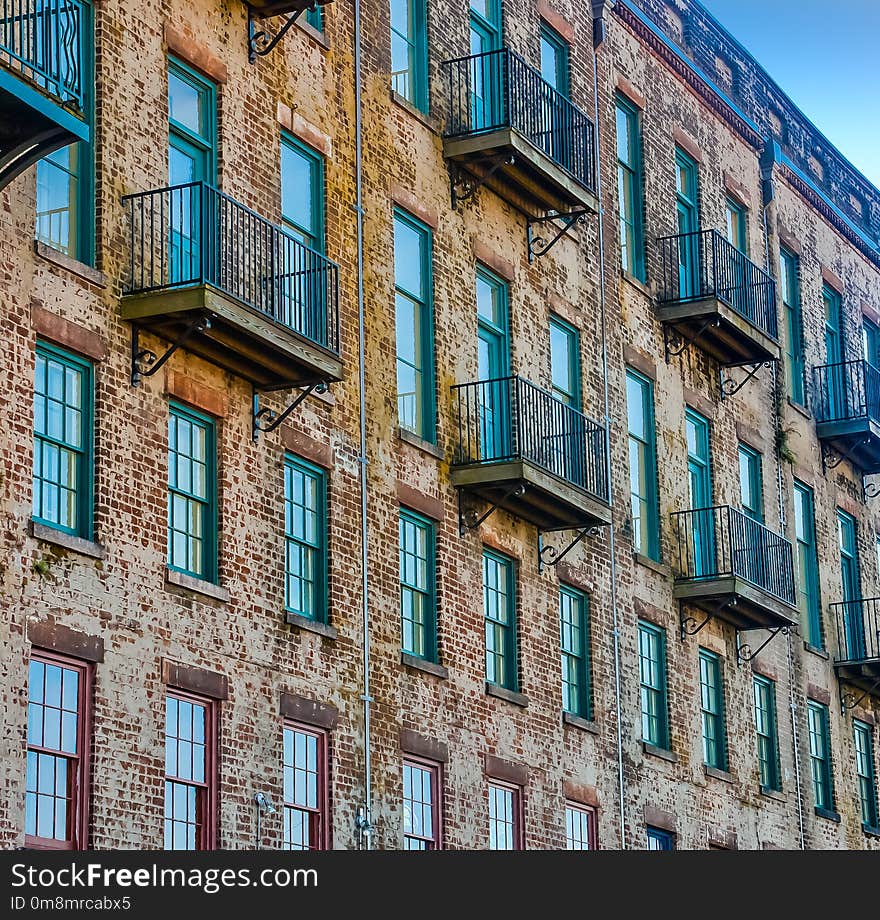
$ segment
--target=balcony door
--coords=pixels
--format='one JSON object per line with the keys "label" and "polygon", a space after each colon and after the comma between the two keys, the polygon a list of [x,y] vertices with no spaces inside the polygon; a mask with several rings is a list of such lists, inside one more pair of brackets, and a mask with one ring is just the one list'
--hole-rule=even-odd
{"label": "balcony door", "polygon": [[823,288],[823,297],[825,316],[825,327],[826,371],[826,396],[829,420],[837,420],[845,417],[844,409],[845,391],[845,370],[843,364],[842,311],[841,296],[833,289],[826,284]]}
{"label": "balcony door", "polygon": [[694,576],[698,578],[714,574],[715,521],[712,506],[712,493],[709,430],[708,420],[692,409],[686,412],[686,437],[688,453],[688,484],[691,527],[688,535]]}
{"label": "balcony door", "polygon": [[570,54],[567,42],[546,24],[542,24],[540,36],[540,61],[543,80],[541,104],[541,133],[539,144],[550,156],[566,168],[571,169],[573,156],[569,133],[574,126],[570,124],[569,109],[564,100],[568,98],[570,90],[569,83]]}
{"label": "balcony door", "polygon": [[846,645],[846,659],[855,660],[864,658],[866,654],[866,642],[863,609],[861,601],[860,578],[858,560],[856,520],[846,512],[837,510],[838,522],[844,627],[844,638]]}
{"label": "balcony door", "polygon": [[700,254],[698,198],[698,174],[696,162],[682,150],[676,149],[676,188],[677,230],[679,237],[678,270],[679,288],[679,299],[686,300],[696,297],[700,291],[699,278]]}
{"label": "balcony door", "polygon": [[509,367],[508,297],[506,284],[486,269],[477,268],[476,290],[478,325],[478,414],[480,457],[482,461],[504,459],[511,454],[511,404],[512,382],[508,379]]}
{"label": "balcony door", "polygon": [[556,400],[553,406],[550,430],[542,433],[546,449],[541,453],[546,457],[548,468],[568,481],[583,486],[585,482],[587,449],[585,420],[581,413],[581,373],[580,338],[577,329],[557,316],[551,316],[549,325],[550,339],[551,391]]}
{"label": "balcony door", "polygon": [[471,131],[487,130],[500,126],[503,121],[503,55],[491,53],[501,50],[500,0],[471,0],[470,11],[470,52],[472,56],[470,75],[470,109]]}
{"label": "balcony door", "polygon": [[[729,197],[726,202],[726,238],[735,251],[727,251],[726,256],[721,259],[722,265],[716,267],[722,289],[733,306],[743,315],[755,323],[756,319],[748,309],[749,304],[748,293],[748,254],[747,211],[745,207]],[[721,253],[715,252],[716,259]]]}

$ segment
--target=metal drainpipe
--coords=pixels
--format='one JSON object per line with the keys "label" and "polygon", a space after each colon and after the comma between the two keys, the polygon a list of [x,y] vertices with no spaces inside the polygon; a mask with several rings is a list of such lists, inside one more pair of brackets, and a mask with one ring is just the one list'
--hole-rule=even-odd
{"label": "metal drainpipe", "polygon": [[363,652],[363,691],[362,695],[364,724],[364,792],[363,805],[358,811],[356,825],[361,849],[372,850],[371,789],[372,785],[371,742],[370,649],[368,555],[366,412],[365,383],[365,312],[364,279],[362,95],[362,41],[361,0],[354,0],[354,74],[355,90],[356,192],[357,262],[359,426],[359,454],[358,458],[361,501],[362,630]]}
{"label": "metal drainpipe", "polygon": [[[611,453],[610,448],[612,423],[610,411],[606,309],[604,222],[599,133],[600,117],[599,105],[598,50],[605,38],[604,4],[600,3],[593,7],[594,21],[593,86],[594,94],[594,140],[597,194],[599,204],[598,227],[599,261],[599,291],[601,327],[605,425],[608,432],[608,448],[606,452],[606,473],[609,490],[613,495]],[[625,796],[625,783],[623,757],[620,633],[617,598],[615,526],[612,521],[609,531],[610,568],[615,682],[615,705],[616,709],[618,780],[620,806],[619,815],[620,848],[626,850]]]}

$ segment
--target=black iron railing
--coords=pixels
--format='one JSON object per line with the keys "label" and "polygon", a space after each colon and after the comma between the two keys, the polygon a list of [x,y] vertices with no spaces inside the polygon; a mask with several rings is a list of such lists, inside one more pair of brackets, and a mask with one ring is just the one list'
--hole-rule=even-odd
{"label": "black iron railing", "polygon": [[862,419],[880,424],[880,371],[864,359],[815,367],[813,383],[813,411],[818,422],[829,422]]}
{"label": "black iron railing", "polygon": [[769,274],[750,260],[715,229],[660,238],[658,244],[661,261],[661,275],[658,299],[660,303],[686,303],[714,296],[724,302],[755,327],[776,340],[778,336],[775,281]]}
{"label": "black iron railing", "polygon": [[338,354],[339,346],[338,311],[338,266],[320,253],[299,242],[287,230],[276,225],[206,183],[196,182],[132,195],[123,199],[130,223],[128,276],[124,283],[124,292],[130,294],[207,284],[275,320],[314,343]]}
{"label": "black iron railing", "polygon": [[606,502],[610,501],[607,467],[608,438],[605,427],[564,403],[552,394],[517,376],[507,377],[456,385],[452,389],[457,401],[458,417],[458,446],[455,463],[459,465],[525,460]]}
{"label": "black iron railing", "polygon": [[511,127],[561,166],[588,190],[595,191],[596,179],[593,122],[571,100],[554,88],[516,53],[507,48],[442,62],[441,66],[445,75],[448,91],[449,117],[445,133],[446,137],[463,137]]}
{"label": "black iron railing", "polygon": [[838,646],[837,662],[854,662],[880,658],[880,598],[867,598],[832,604],[830,610],[837,626]]}
{"label": "black iron railing", "polygon": [[796,604],[792,546],[787,540],[731,506],[715,506],[678,512],[672,515],[678,537],[678,581],[702,581],[734,576],[741,578],[770,595],[791,605]]}
{"label": "black iron railing", "polygon": [[34,82],[48,93],[63,102],[71,102],[82,110],[84,89],[83,68],[84,33],[88,22],[82,0],[0,0],[0,61]]}

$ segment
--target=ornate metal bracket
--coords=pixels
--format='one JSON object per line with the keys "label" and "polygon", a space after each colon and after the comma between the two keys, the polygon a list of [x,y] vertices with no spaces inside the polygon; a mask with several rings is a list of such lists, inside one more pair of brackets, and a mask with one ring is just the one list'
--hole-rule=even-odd
{"label": "ornate metal bracket", "polygon": [[[527,237],[528,259],[531,264],[536,258],[548,253],[562,237],[576,224],[584,224],[590,211],[584,208],[565,213],[555,212],[542,217],[527,218]],[[542,224],[552,221],[558,221],[562,223],[561,227],[557,228],[554,236],[548,242],[544,237],[535,235],[533,227],[537,224]]]}
{"label": "ornate metal bracket", "polygon": [[842,453],[837,451],[829,445],[823,442],[821,446],[821,453],[823,473],[835,468],[843,462],[849,460],[856,450],[858,448],[867,444],[869,439],[865,438],[854,443],[849,450]]}
{"label": "ornate metal bracket", "polygon": [[255,63],[257,56],[264,56],[269,54],[283,38],[296,21],[308,10],[316,7],[317,3],[311,2],[290,14],[284,23],[274,35],[263,29],[256,26],[257,18],[249,5],[248,8],[248,58],[250,63]]}
{"label": "ornate metal bracket", "polygon": [[708,623],[719,615],[725,608],[736,606],[736,598],[731,598],[720,603],[714,611],[708,612],[702,621],[698,621],[695,617],[687,616],[684,611],[685,606],[684,601],[680,603],[679,619],[680,627],[680,638],[683,642],[688,636],[692,636],[698,634]]}
{"label": "ornate metal bracket", "polygon": [[465,508],[463,502],[462,491],[459,490],[458,498],[459,520],[459,534],[463,538],[467,531],[476,529],[496,511],[509,497],[525,495],[526,487],[525,483],[518,483],[510,489],[496,502],[491,505],[481,516],[474,507]]}
{"label": "ornate metal bracket", "polygon": [[725,378],[724,371],[724,367],[719,368],[720,384],[720,394],[722,399],[731,397],[740,391],[758,372],[762,368],[772,366],[772,361],[761,362],[751,365],[742,365],[750,368],[744,378],[738,383],[731,377]]}
{"label": "ornate metal bracket", "polygon": [[862,479],[863,487],[863,497],[865,502],[880,496],[880,483],[874,483],[876,482],[868,483],[866,480],[866,476],[863,475]]}
{"label": "ornate metal bracket", "polygon": [[260,432],[267,433],[271,432],[278,428],[305,399],[313,393],[322,393],[327,391],[329,385],[325,382],[315,382],[301,389],[293,400],[280,414],[267,407],[259,408],[259,392],[255,389],[253,393],[252,433],[254,442],[258,441]]}
{"label": "ornate metal bracket", "polygon": [[515,157],[508,155],[501,155],[493,158],[489,161],[491,165],[488,171],[483,176],[478,177],[462,169],[455,164],[450,164],[450,188],[451,204],[454,211],[459,203],[472,199],[478,190],[504,165],[513,165]]}
{"label": "ornate metal bracket", "polygon": [[599,534],[600,528],[596,526],[591,526],[578,531],[574,538],[561,550],[553,546],[543,545],[543,531],[538,531],[538,572],[542,574],[546,565],[554,566],[558,565],[566,555],[588,536],[595,536]]}
{"label": "ornate metal bracket", "polygon": [[190,322],[177,341],[172,344],[160,358],[152,350],[139,348],[139,330],[137,326],[133,326],[131,348],[131,368],[130,378],[132,387],[137,387],[143,378],[153,376],[169,359],[179,348],[183,347],[192,336],[203,332],[210,328],[211,317],[206,315],[199,315]]}
{"label": "ornate metal bracket", "polygon": [[855,693],[851,692],[846,692],[841,695],[841,710],[842,714],[854,709],[860,705],[866,698],[874,693],[880,686],[880,678],[871,685],[871,687],[865,690],[857,697]]}
{"label": "ornate metal bracket", "polygon": [[740,632],[737,633],[737,643],[736,654],[737,660],[741,663],[747,663],[752,661],[780,632],[784,635],[788,635],[789,631],[789,627],[779,627],[770,631],[770,636],[754,651],[748,643],[744,643],[740,644]]}
{"label": "ornate metal bracket", "polygon": [[709,327],[719,325],[719,319],[710,317],[692,336],[686,336],[679,332],[675,324],[667,324],[663,325],[665,357],[666,363],[670,363],[671,358],[679,356],[693,343],[698,340]]}

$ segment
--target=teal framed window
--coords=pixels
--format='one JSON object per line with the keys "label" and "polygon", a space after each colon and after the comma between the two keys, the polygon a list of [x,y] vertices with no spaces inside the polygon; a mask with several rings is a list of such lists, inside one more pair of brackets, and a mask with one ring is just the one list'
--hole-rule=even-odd
{"label": "teal framed window", "polygon": [[727,240],[742,253],[748,255],[749,250],[748,239],[748,224],[747,209],[741,204],[732,198],[728,196],[725,207]]}
{"label": "teal framed window", "polygon": [[861,595],[860,584],[860,571],[858,555],[857,523],[854,517],[841,509],[837,509],[837,514],[842,591],[842,601],[847,602],[858,601]]}
{"label": "teal framed window", "polygon": [[561,645],[563,711],[588,720],[592,717],[589,616],[588,597],[582,592],[569,586],[560,586],[559,598]]}
{"label": "teal framed window", "polygon": [[391,48],[391,78],[393,91],[426,114],[429,106],[427,73],[428,67],[427,23],[426,0],[390,0]]}
{"label": "teal framed window", "polygon": [[324,252],[324,164],[323,157],[287,134],[282,134],[281,145],[281,208],[282,224],[302,243],[319,252]]}
{"label": "teal framed window", "polygon": [[859,720],[854,720],[853,725],[856,762],[856,771],[862,822],[863,826],[876,831],[878,827],[878,805],[876,769],[872,726]]}
{"label": "teal framed window", "polygon": [[216,479],[216,433],[214,420],[201,413],[173,402],[170,406],[168,433],[168,567],[203,580],[214,582],[217,578],[217,502]]}
{"label": "teal framed window", "polygon": [[319,32],[323,32],[324,23],[323,18],[323,7],[316,5],[314,5],[308,9],[305,16],[305,21],[314,29]]}
{"label": "teal framed window", "polygon": [[492,551],[483,550],[483,603],[484,607],[486,678],[487,682],[514,691],[518,689],[515,605],[515,564],[513,560]]}
{"label": "teal framed window", "polygon": [[36,521],[67,533],[89,539],[92,534],[93,478],[93,429],[94,397],[92,365],[84,359],[44,342],[37,342],[35,359],[32,513]]}
{"label": "teal framed window", "polygon": [[634,551],[657,561],[660,559],[660,530],[657,483],[656,440],[653,381],[628,367],[626,374],[629,463],[633,536]]}
{"label": "teal framed window", "polygon": [[669,831],[654,827],[648,826],[646,831],[647,845],[647,850],[652,851],[675,850],[675,835]]}
{"label": "teal framed window", "polygon": [[217,86],[177,59],[170,58],[168,64],[169,148],[169,184],[176,185],[199,181],[211,183],[216,182],[217,162]]}
{"label": "teal framed window", "polygon": [[880,369],[880,327],[866,317],[863,317],[862,333],[863,347],[864,359],[875,368]]}
{"label": "teal framed window", "polygon": [[703,754],[704,765],[726,771],[728,764],[725,719],[725,706],[720,657],[716,654],[701,647],[699,654],[700,684]]}
{"label": "teal framed window", "polygon": [[579,410],[581,406],[581,370],[579,333],[573,326],[556,316],[551,316],[549,323],[551,371],[551,390],[558,399],[567,405]]}
{"label": "teal framed window", "polygon": [[394,218],[394,245],[398,420],[400,427],[429,442],[434,442],[436,413],[433,362],[432,248],[432,235],[427,227],[403,212],[396,211]]}
{"label": "teal framed window", "polygon": [[643,219],[643,182],[640,119],[638,110],[625,98],[618,94],[616,101],[617,164],[621,266],[624,271],[641,281],[645,281],[645,245]]}
{"label": "teal framed window", "polygon": [[759,523],[763,523],[764,519],[762,475],[762,458],[759,452],[744,444],[740,443],[738,449],[741,503],[742,509],[749,518]]}
{"label": "teal framed window", "polygon": [[402,638],[402,648],[404,652],[431,661],[436,661],[436,597],[435,582],[436,560],[436,529],[433,522],[409,510],[401,508],[399,520],[400,602]]}
{"label": "teal framed window", "polygon": [[284,461],[285,553],[285,610],[321,623],[327,621],[327,495],[325,471],[297,457],[287,455]]}
{"label": "teal framed window", "polygon": [[666,637],[664,629],[640,620],[638,626],[639,661],[642,739],[647,743],[662,749],[670,749],[667,692]]}
{"label": "teal framed window", "polygon": [[545,81],[559,93],[567,97],[570,91],[570,46],[557,32],[546,23],[542,21],[540,29],[540,64],[541,74]]}
{"label": "teal framed window", "polygon": [[754,706],[760,784],[762,789],[781,791],[781,773],[780,769],[776,704],[776,686],[773,680],[756,674],[753,679]]}
{"label": "teal framed window", "polygon": [[827,706],[814,700],[807,700],[809,755],[815,808],[820,811],[834,812],[834,795],[833,772],[830,749],[829,715]]}
{"label": "teal framed window", "polygon": [[788,394],[792,401],[801,407],[806,403],[805,389],[806,367],[803,334],[803,321],[799,277],[799,258],[783,247],[780,252],[780,291],[783,307],[786,338],[786,356],[785,369]]}
{"label": "teal framed window", "polygon": [[814,497],[812,489],[795,479],[794,486],[794,514],[797,560],[798,592],[798,602],[805,628],[805,640],[815,648],[824,649],[824,632],[822,628],[821,608],[819,593],[819,578],[814,509]]}

